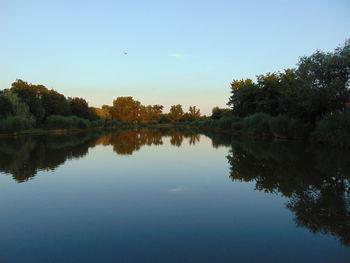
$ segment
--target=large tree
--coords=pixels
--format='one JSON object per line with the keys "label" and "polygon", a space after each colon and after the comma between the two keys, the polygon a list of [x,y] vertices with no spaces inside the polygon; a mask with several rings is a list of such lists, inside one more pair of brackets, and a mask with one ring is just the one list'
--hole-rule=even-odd
{"label": "large tree", "polygon": [[318,51],[311,55],[302,57],[299,62],[297,72],[300,78],[304,80],[304,88],[312,89],[312,95],[315,97],[310,97],[309,104],[313,104],[311,109],[314,114],[320,116],[329,113],[345,109],[346,103],[350,101],[350,40],[347,40],[341,47],[336,48],[334,52],[326,52]]}
{"label": "large tree", "polygon": [[170,111],[168,115],[171,121],[177,121],[181,120],[184,114],[184,112],[181,105],[179,104],[171,106]]}
{"label": "large tree", "polygon": [[35,118],[37,122],[37,125],[41,123],[45,117],[45,110],[42,104],[42,102],[41,98],[42,94],[48,91],[46,87],[42,85],[35,85],[31,84],[19,79],[16,80],[16,81],[12,83],[11,90],[13,92],[17,94],[21,100],[29,106],[29,109],[31,113]]}
{"label": "large tree", "polygon": [[12,115],[16,112],[14,112],[14,107],[10,100],[7,96],[4,95],[4,92],[0,92],[0,119],[2,119]]}
{"label": "large tree", "polygon": [[119,97],[113,101],[113,105],[110,109],[110,114],[111,112],[112,119],[120,121],[130,122],[134,122],[138,121],[139,117],[139,113],[141,104],[140,102],[135,100],[131,97]]}
{"label": "large tree", "polygon": [[83,118],[91,120],[96,120],[98,117],[96,113],[93,108],[89,107],[88,103],[85,99],[76,97],[74,98],[70,98],[68,99],[70,106],[70,114],[73,115]]}

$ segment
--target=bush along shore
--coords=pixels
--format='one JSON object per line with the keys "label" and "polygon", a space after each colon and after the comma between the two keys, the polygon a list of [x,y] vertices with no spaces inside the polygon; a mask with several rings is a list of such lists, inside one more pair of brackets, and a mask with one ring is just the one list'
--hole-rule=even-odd
{"label": "bush along shore", "polygon": [[56,130],[71,131],[91,129],[146,127],[183,127],[200,130],[210,130],[251,135],[269,138],[304,140],[350,149],[350,40],[346,40],[344,44],[338,47],[332,52],[317,51],[311,55],[300,58],[296,68],[257,76],[256,80],[249,79],[233,80],[230,89],[231,95],[227,104],[229,108],[214,107],[211,116],[203,116],[197,106],[190,106],[186,113],[180,104],[172,105],[168,113],[163,113],[163,106],[158,104],[154,105],[144,105],[131,97],[117,97],[111,106],[104,105],[100,108],[90,107],[83,98],[68,98],[54,90],[49,90],[45,86],[31,84],[21,80],[15,80],[10,89],[0,90],[0,134],[15,134],[35,132],[46,132]]}
{"label": "bush along shore", "polygon": [[106,129],[120,129],[136,127],[134,123],[123,122],[119,122],[114,120],[106,119],[102,119],[91,121],[87,119],[82,118],[75,116],[69,116],[51,115],[41,127],[33,128],[31,122],[24,118],[18,116],[10,117],[0,120],[0,136],[4,137],[16,135],[35,134],[44,134],[48,133],[59,134],[72,132],[76,132],[89,130]]}
{"label": "bush along shore", "polygon": [[310,56],[301,57],[296,69],[287,69],[282,72],[269,73],[257,76],[256,82],[250,79],[234,80],[231,84],[231,95],[227,104],[231,109],[214,108],[210,119],[200,120],[189,123],[193,127],[204,129],[224,130],[266,137],[273,137],[281,139],[306,139],[312,142],[316,142],[350,149],[350,40],[346,40],[344,44],[338,47],[332,52],[317,51]]}
{"label": "bush along shore", "polygon": [[315,143],[319,143],[344,148],[350,149],[350,111],[327,115],[313,124],[305,122],[299,119],[292,119],[286,116],[281,115],[274,117],[264,113],[256,113],[243,118],[235,117],[224,117],[217,119],[208,118],[191,122],[187,122],[177,123],[176,126],[199,130],[200,131],[206,131],[223,132],[240,135],[241,134],[251,135],[257,137],[268,138],[282,140],[303,140]]}

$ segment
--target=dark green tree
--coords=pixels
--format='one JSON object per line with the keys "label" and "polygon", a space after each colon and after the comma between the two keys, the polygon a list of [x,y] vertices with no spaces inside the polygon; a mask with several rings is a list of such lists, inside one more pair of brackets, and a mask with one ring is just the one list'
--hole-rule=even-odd
{"label": "dark green tree", "polygon": [[74,98],[70,98],[68,99],[70,107],[70,114],[73,115],[90,120],[94,120],[98,119],[98,117],[94,110],[90,107],[89,107],[88,103],[85,99],[76,97]]}

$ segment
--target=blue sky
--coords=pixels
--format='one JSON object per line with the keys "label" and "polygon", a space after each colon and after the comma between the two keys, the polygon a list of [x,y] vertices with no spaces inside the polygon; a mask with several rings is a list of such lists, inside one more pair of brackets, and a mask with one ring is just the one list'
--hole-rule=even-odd
{"label": "blue sky", "polygon": [[189,105],[198,105],[204,113],[209,113],[214,105],[225,106],[229,96],[230,82],[234,79],[253,78],[258,74],[276,71],[295,66],[300,56],[309,55],[317,49],[330,51],[350,37],[350,0],[328,0],[308,1],[302,0],[248,1],[163,1],[94,1],[0,0],[0,89],[8,88],[15,79],[19,78],[35,84],[42,84],[66,95],[86,98],[91,105],[112,104],[113,99],[119,96],[131,96],[145,104],[163,104],[168,109],[170,105],[181,103],[186,110]]}

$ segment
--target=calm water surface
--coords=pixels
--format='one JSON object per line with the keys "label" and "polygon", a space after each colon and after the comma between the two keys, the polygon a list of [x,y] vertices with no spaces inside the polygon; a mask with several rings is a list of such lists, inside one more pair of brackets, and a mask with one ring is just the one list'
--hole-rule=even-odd
{"label": "calm water surface", "polygon": [[0,139],[0,262],[8,263],[117,262],[333,262],[350,262],[350,154],[336,150],[306,146],[301,143],[269,142],[232,138],[226,135],[200,135],[195,133],[170,130],[139,130],[130,131],[78,134],[69,135],[21,137],[16,139]]}

